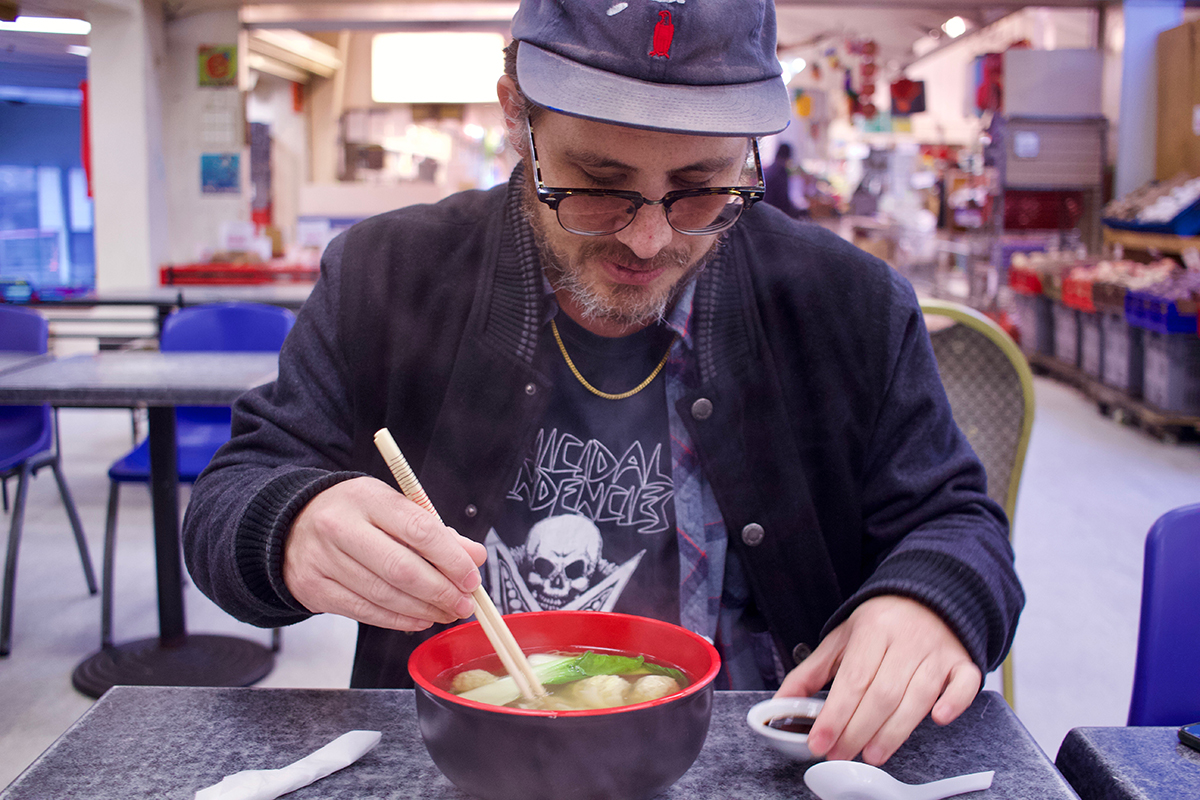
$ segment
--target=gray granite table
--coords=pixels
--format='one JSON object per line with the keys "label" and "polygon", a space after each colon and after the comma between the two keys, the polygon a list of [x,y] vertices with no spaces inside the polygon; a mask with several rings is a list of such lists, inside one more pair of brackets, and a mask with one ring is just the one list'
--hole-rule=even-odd
{"label": "gray granite table", "polygon": [[1087,727],[1072,729],[1065,738],[1056,757],[1056,764],[1083,800],[1189,800],[1200,797],[1200,753],[1179,742],[1175,727]]}
{"label": "gray granite table", "polygon": [[0,404],[88,407],[147,407],[160,636],[107,647],[84,660],[74,671],[73,684],[83,693],[96,697],[117,684],[246,686],[264,677],[274,665],[272,651],[253,642],[230,636],[189,636],[184,622],[182,561],[180,541],[174,405],[229,405],[246,390],[275,379],[278,354],[253,352],[169,353],[142,351],[117,351],[53,360],[0,375]]}
{"label": "gray granite table", "polygon": [[[199,689],[115,687],[100,700],[2,793],[0,800],[80,797],[95,800],[141,798],[192,800],[196,791],[240,770],[278,768],[294,762],[351,729],[381,730],[380,745],[352,766],[285,797],[289,799],[368,800],[373,798],[463,800],[467,797],[444,778],[427,755],[416,724],[412,690]],[[967,800],[1066,800],[1077,797],[998,694],[985,691],[956,722],[942,729],[926,720],[885,766],[896,778],[913,783],[992,768],[997,772],[990,790],[962,796]],[[676,784],[658,796],[666,800],[802,800],[813,797],[802,781],[807,765],[779,755],[746,727],[745,714],[751,705],[771,695],[764,692],[717,692],[708,738],[696,763]]]}

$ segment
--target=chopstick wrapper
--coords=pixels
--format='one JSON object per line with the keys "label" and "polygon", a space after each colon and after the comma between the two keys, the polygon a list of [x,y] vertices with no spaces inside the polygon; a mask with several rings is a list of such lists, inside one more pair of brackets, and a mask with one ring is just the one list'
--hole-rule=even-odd
{"label": "chopstick wrapper", "polygon": [[247,770],[225,777],[221,782],[197,792],[194,800],[270,800],[310,784],[353,763],[376,746],[381,739],[381,731],[350,731],[302,759],[284,768],[269,770]]}

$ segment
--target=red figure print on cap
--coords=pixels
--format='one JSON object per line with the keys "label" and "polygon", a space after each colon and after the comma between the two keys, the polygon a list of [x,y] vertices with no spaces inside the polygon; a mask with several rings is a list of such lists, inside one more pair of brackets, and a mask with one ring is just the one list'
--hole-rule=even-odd
{"label": "red figure print on cap", "polygon": [[649,52],[649,56],[656,57],[669,58],[669,53],[674,33],[674,28],[670,11],[665,9],[658,12],[659,19],[654,28],[652,41],[653,49]]}

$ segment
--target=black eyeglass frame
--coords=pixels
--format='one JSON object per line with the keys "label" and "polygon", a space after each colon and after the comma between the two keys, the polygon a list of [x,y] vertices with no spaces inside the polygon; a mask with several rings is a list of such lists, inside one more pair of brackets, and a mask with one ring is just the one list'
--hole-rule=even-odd
{"label": "black eyeglass frame", "polygon": [[[765,179],[756,138],[750,137],[757,176],[757,186],[725,187],[708,187],[670,191],[658,200],[648,200],[638,192],[621,190],[582,188],[546,187],[543,182],[531,123],[528,130],[537,199],[555,211],[560,227],[573,234],[585,236],[605,236],[617,233],[630,226],[643,205],[663,205],[666,220],[673,230],[685,235],[713,235],[727,230],[735,224],[745,210],[764,199],[765,193]],[[572,196],[614,197],[629,200],[635,209],[625,224],[615,230],[604,232],[579,231],[568,227],[563,223],[558,213],[559,203]],[[741,197],[742,202],[737,216],[720,226],[702,230],[684,230],[676,227],[671,221],[670,208],[676,201],[686,198],[722,195]]]}

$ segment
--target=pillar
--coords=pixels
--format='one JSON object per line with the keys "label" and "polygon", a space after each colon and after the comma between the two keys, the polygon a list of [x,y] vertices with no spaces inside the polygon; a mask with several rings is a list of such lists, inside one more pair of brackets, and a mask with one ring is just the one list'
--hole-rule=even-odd
{"label": "pillar", "polygon": [[1123,4],[1124,29],[1119,126],[1117,133],[1117,152],[1114,193],[1119,198],[1154,179],[1156,169],[1157,69],[1156,55],[1158,34],[1183,23],[1183,0],[1126,0]]}

